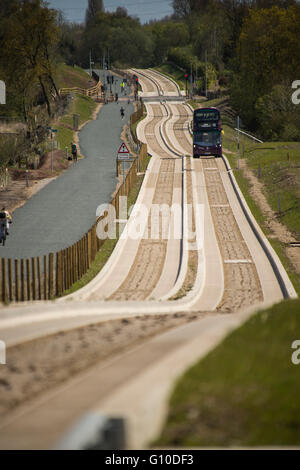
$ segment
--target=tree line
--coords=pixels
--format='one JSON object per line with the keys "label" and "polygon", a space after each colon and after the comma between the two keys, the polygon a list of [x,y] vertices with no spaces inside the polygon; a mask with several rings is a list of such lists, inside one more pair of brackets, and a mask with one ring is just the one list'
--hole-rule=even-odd
{"label": "tree line", "polygon": [[297,0],[173,0],[173,15],[144,24],[128,14],[125,8],[119,7],[113,12],[106,12],[102,0],[88,0],[85,21],[81,24],[67,22],[61,12],[51,9],[47,3],[41,0],[0,0],[0,73],[8,88],[8,109],[28,121],[33,117],[35,106],[43,106],[49,118],[60,99],[55,82],[55,70],[59,62],[89,68],[89,57],[91,51],[93,61],[100,66],[135,67],[149,67],[169,62],[181,68],[184,72],[197,71],[199,89],[203,87],[205,59],[209,73],[209,84],[217,81],[222,86],[227,88],[232,106],[247,127],[267,138],[299,139],[299,108],[291,102],[291,83],[300,78],[300,6]]}
{"label": "tree line", "polygon": [[300,140],[300,110],[291,101],[291,85],[294,80],[300,79],[300,6],[297,0],[173,0],[174,14],[161,20],[141,25],[138,19],[130,17],[125,9],[120,7],[113,13],[104,12],[102,0],[89,0],[85,23],[81,25],[68,23],[62,20],[61,29],[60,52],[69,64],[78,63],[84,67],[88,67],[89,51],[92,51],[93,59],[101,65],[104,56],[105,61],[120,66],[131,66],[146,67],[159,65],[168,61],[189,72],[191,68],[197,71],[199,87],[203,89],[204,77],[204,61],[208,61],[209,82],[213,83],[217,78],[220,84],[228,88],[231,104],[247,128],[257,132],[265,138],[296,140]]}

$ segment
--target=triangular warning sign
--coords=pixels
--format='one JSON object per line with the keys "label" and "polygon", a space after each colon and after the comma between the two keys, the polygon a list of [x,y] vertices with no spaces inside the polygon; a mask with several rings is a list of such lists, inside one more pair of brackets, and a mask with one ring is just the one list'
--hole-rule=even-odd
{"label": "triangular warning sign", "polygon": [[129,153],[129,150],[125,143],[122,143],[118,151],[118,154]]}

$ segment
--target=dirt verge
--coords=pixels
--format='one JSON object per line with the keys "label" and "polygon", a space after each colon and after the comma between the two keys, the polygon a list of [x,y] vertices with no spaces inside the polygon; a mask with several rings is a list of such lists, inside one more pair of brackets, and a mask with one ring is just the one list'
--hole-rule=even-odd
{"label": "dirt verge", "polygon": [[[287,228],[286,226],[280,223],[275,213],[270,206],[266,198],[263,183],[257,178],[252,170],[248,166],[245,160],[241,160],[240,165],[244,177],[249,181],[250,185],[249,193],[260,209],[264,217],[266,227],[270,230],[272,238],[276,238],[284,245],[297,241],[291,232]],[[285,252],[293,267],[297,274],[300,275],[300,251],[299,247],[295,247],[285,246]]]}

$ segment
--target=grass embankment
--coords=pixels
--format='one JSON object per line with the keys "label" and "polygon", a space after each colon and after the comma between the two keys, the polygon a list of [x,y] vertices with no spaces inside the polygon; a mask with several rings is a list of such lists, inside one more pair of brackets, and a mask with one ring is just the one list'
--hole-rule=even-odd
{"label": "grass embankment", "polygon": [[59,64],[57,67],[55,77],[56,83],[58,88],[67,88],[71,87],[88,88],[92,86],[92,84],[90,80],[90,76],[84,70],[77,66],[72,67],[64,64]]}
{"label": "grass embankment", "polygon": [[[63,296],[68,295],[75,292],[89,283],[101,270],[109,258],[113,251],[118,240],[119,239],[111,239],[107,238],[104,243],[98,252],[90,268],[84,276],[80,280],[73,284],[71,288],[63,293]],[[139,174],[136,178],[128,197],[128,209],[134,204],[137,198],[144,178],[144,174]],[[150,160],[149,154],[144,160],[140,169],[141,173],[144,173],[147,167]]]}
{"label": "grass embankment", "polygon": [[300,339],[300,300],[292,300],[283,302],[255,315],[242,326],[229,335],[223,342],[187,372],[178,382],[170,400],[170,409],[168,419],[160,438],[154,445],[163,446],[228,446],[300,445],[300,365],[294,365],[290,359],[294,351],[291,347],[294,340]]}
{"label": "grass embankment", "polygon": [[143,116],[137,121],[133,124],[130,124],[131,135],[132,134],[137,140],[137,134],[136,130],[139,123],[143,120],[144,120],[147,114],[146,108],[144,104],[143,106]]}
{"label": "grass embankment", "polygon": [[[66,112],[59,120],[57,126],[58,132],[56,137],[60,145],[60,149],[64,151],[67,146],[70,153],[70,144],[74,139],[75,133],[73,129],[73,114],[79,114],[79,125],[80,125],[91,119],[94,111],[97,105],[90,97],[74,94],[74,97]],[[73,87],[88,88],[93,85],[88,74],[78,66],[72,67],[64,65],[60,65],[57,70],[57,82],[59,88],[66,87]]]}
{"label": "grass embankment", "polygon": [[81,95],[74,95],[74,98],[66,113],[63,117],[59,119],[59,122],[57,127],[58,131],[57,139],[60,145],[61,151],[68,147],[70,153],[70,144],[74,139],[75,132],[73,129],[73,114],[79,114],[79,126],[88,121],[92,118],[92,115],[97,105],[91,98]]}

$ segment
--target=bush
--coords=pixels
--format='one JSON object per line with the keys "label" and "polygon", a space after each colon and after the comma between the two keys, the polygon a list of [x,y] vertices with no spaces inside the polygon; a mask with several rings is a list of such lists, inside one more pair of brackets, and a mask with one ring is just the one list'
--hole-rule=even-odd
{"label": "bush", "polygon": [[269,93],[259,98],[256,103],[255,108],[257,114],[259,127],[264,136],[267,138],[289,141],[295,141],[300,140],[300,110],[299,106],[293,104],[291,100],[291,89],[290,84],[281,84],[273,87]]}
{"label": "bush", "polygon": [[[204,87],[205,63],[202,62],[193,54],[191,45],[186,47],[175,47],[170,49],[168,53],[168,61],[175,63],[179,67],[183,68],[187,73],[190,73],[191,63],[193,68],[193,74],[196,68],[199,79],[197,83],[197,87]],[[217,79],[217,74],[215,69],[212,64],[208,62],[207,65],[207,71],[208,87],[215,83]]]}

